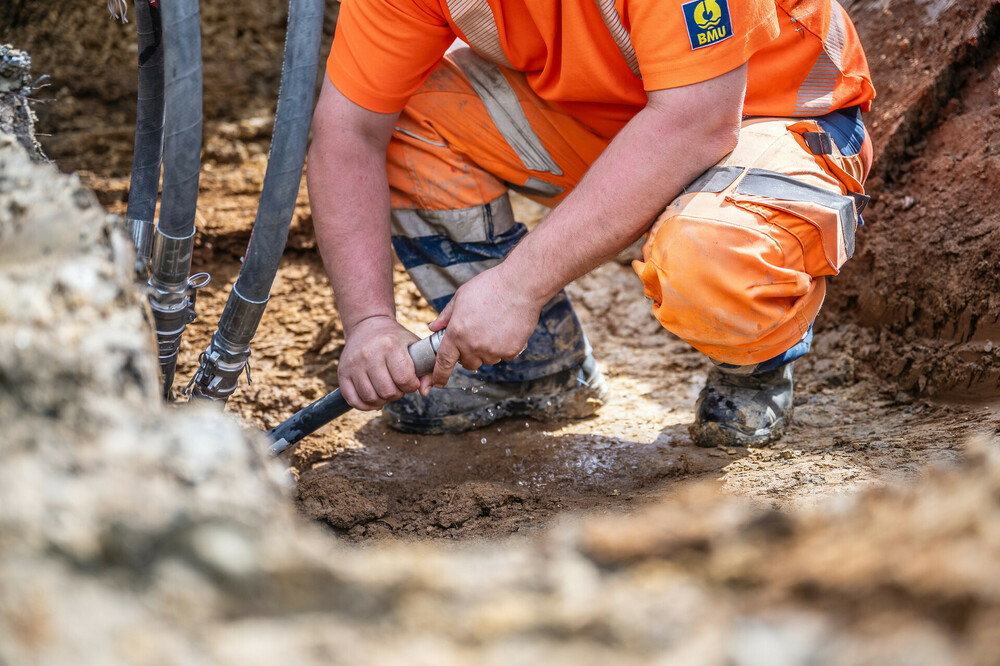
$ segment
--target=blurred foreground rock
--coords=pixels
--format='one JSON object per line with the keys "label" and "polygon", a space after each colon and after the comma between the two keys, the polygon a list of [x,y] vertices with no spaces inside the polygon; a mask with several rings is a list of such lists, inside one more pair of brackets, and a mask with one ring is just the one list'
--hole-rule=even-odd
{"label": "blurred foreground rock", "polygon": [[131,285],[129,242],[117,222],[76,179],[34,162],[13,138],[0,134],[0,512],[0,664],[499,664],[739,664],[996,664],[1000,635],[1000,450],[993,439],[974,442],[962,469],[932,471],[919,488],[878,490],[806,513],[780,513],[729,498],[702,484],[679,492],[670,502],[632,515],[568,519],[532,538],[450,545],[429,542],[346,547],[293,512],[285,470],[262,455],[265,443],[216,410],[163,406],[158,397],[154,351],[140,296]]}

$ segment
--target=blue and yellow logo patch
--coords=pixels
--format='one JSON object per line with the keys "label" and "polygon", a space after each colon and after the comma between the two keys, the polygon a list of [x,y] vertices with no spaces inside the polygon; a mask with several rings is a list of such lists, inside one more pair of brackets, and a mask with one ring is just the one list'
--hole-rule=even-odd
{"label": "blue and yellow logo patch", "polygon": [[731,17],[727,0],[695,0],[682,5],[688,35],[692,50],[709,46],[729,38],[733,33]]}

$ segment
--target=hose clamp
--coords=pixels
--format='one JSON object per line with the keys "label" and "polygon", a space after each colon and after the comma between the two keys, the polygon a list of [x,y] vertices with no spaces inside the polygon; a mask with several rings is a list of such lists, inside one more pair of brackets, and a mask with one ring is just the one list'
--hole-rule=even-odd
{"label": "hose clamp", "polygon": [[208,273],[198,273],[187,278],[182,284],[182,289],[164,289],[156,280],[155,275],[149,278],[150,297],[149,301],[153,316],[158,348],[158,356],[164,383],[164,396],[168,394],[173,381],[174,370],[184,329],[196,318],[196,303],[197,291],[209,284],[211,278]]}
{"label": "hose clamp", "polygon": [[226,402],[238,386],[240,374],[246,373],[248,383],[252,383],[249,364],[250,344],[265,310],[268,300],[252,301],[242,296],[234,286],[220,320],[218,327],[206,349],[199,358],[199,368],[185,390],[193,399],[205,399]]}
{"label": "hose clamp", "polygon": [[193,399],[205,399],[225,403],[238,386],[240,374],[246,374],[248,383],[252,383],[249,359],[251,353],[249,348],[238,350],[226,349],[223,345],[217,330],[206,350],[199,357],[199,367],[183,392]]}

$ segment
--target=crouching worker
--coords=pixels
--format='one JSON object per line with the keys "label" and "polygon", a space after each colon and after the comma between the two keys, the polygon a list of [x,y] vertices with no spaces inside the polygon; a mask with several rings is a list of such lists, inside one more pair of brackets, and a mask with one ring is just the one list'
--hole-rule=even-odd
{"label": "crouching worker", "polygon": [[[696,0],[670,3],[662,0],[344,0],[316,116],[307,179],[318,243],[334,288],[346,338],[338,376],[346,400],[357,409],[383,409],[383,418],[396,429],[422,433],[457,432],[482,426],[502,417],[575,418],[592,415],[605,399],[605,384],[563,287],[647,234],[642,260],[633,263],[661,324],[710,358],[714,364],[697,404],[693,435],[698,445],[762,444],[779,437],[792,415],[792,363],[809,350],[813,322],[825,296],[826,282],[851,255],[872,151],[860,115],[875,97],[863,51],[847,12],[834,0]],[[396,322],[392,280],[392,248],[425,298],[440,312],[431,329],[447,327],[433,375],[418,379],[406,350],[416,338]],[[555,208],[531,234],[512,217],[509,189]]]}

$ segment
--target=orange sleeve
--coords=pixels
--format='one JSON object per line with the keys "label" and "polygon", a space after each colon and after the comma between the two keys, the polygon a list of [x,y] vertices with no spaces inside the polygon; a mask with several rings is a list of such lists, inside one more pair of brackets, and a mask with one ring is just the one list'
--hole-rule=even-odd
{"label": "orange sleeve", "polygon": [[778,36],[779,27],[773,0],[693,0],[689,2],[666,2],[662,0],[625,0],[626,16],[631,26],[631,38],[646,91],[684,86],[705,81],[733,70],[749,60],[751,55]]}
{"label": "orange sleeve", "polygon": [[455,37],[440,12],[418,0],[343,0],[332,47],[327,63],[327,73],[334,86],[350,100],[366,109],[381,113],[392,113],[402,109],[411,95],[425,82]]}

